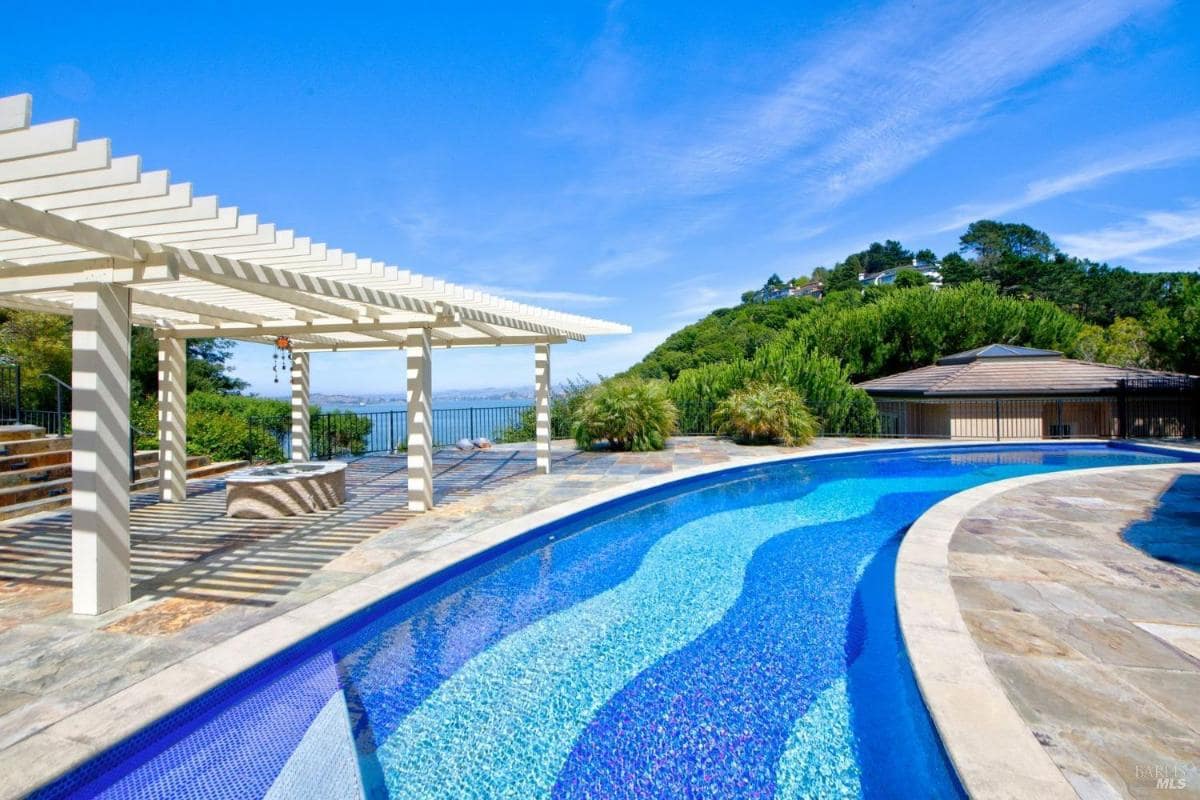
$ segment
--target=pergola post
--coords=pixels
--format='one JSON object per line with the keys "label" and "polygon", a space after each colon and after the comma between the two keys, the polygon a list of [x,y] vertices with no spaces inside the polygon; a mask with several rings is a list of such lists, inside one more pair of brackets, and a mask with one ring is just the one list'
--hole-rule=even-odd
{"label": "pergola post", "polygon": [[535,360],[536,470],[543,474],[549,474],[551,470],[551,388],[550,365],[550,344],[538,342],[535,346]]}
{"label": "pergola post", "polygon": [[186,339],[170,337],[158,338],[158,420],[159,442],[159,479],[160,501],[174,503],[186,500],[186,479],[187,463],[186,440]]}
{"label": "pergola post", "polygon": [[125,286],[103,283],[78,284],[73,292],[72,373],[73,404],[72,497],[72,575],[74,613],[96,615],[129,602],[131,596],[129,535],[130,455],[130,290]]}
{"label": "pergola post", "polygon": [[290,459],[294,462],[303,462],[311,459],[311,427],[309,398],[310,366],[308,352],[293,352],[291,372],[291,420]]}
{"label": "pergola post", "polygon": [[431,331],[427,328],[409,331],[406,338],[407,364],[407,480],[408,506],[410,511],[423,512],[433,508],[434,500],[432,481],[433,471],[433,441],[431,359]]}

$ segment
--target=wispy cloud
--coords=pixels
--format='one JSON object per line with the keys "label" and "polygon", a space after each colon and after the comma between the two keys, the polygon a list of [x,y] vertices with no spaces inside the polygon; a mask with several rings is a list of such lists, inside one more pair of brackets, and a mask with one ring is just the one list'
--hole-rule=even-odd
{"label": "wispy cloud", "polygon": [[[722,282],[728,280],[728,276],[712,273],[708,273],[690,277],[682,281],[677,282],[667,288],[666,295],[675,302],[676,308],[666,312],[666,316],[671,319],[694,321],[706,315],[717,308],[732,306],[740,301],[740,294],[751,286],[727,284]],[[753,283],[755,279],[748,279]]]}
{"label": "wispy cloud", "polygon": [[487,286],[478,286],[474,287],[480,291],[502,297],[536,301],[541,302],[558,302],[585,305],[606,305],[616,302],[617,298],[610,296],[570,291],[535,290]]}
{"label": "wispy cloud", "polygon": [[1055,238],[1066,252],[1102,261],[1137,255],[1161,249],[1200,237],[1200,203],[1192,202],[1178,210],[1145,212],[1132,219],[1112,226],[1079,233],[1060,234]]}
{"label": "wispy cloud", "polygon": [[933,225],[933,232],[957,230],[978,219],[995,218],[1058,197],[1091,188],[1118,176],[1171,166],[1200,157],[1200,140],[1194,134],[1200,118],[1190,117],[1164,126],[1157,126],[1148,130],[1122,136],[1120,141],[1105,143],[1103,155],[1093,149],[1074,158],[1076,166],[1051,177],[1042,178],[1029,182],[1023,191],[1009,198],[989,203],[962,204],[956,207]]}
{"label": "wispy cloud", "polygon": [[[654,182],[667,191],[700,195],[715,193],[768,170],[800,189],[811,204],[828,206],[895,177],[948,142],[977,127],[1011,92],[1053,67],[1071,60],[1141,11],[1162,6],[1165,0],[1028,0],[983,4],[919,4],[898,1],[855,16],[808,45],[803,63],[753,97],[727,100],[713,108],[674,109],[672,119],[652,118],[628,135],[618,157],[622,191]],[[606,30],[604,54],[613,50],[611,31]],[[915,42],[937,41],[936,47],[914,47]]]}
{"label": "wispy cloud", "polygon": [[630,272],[639,271],[658,265],[670,258],[671,251],[662,246],[650,245],[622,252],[614,253],[596,262],[587,269],[590,274],[597,277],[609,277]]}

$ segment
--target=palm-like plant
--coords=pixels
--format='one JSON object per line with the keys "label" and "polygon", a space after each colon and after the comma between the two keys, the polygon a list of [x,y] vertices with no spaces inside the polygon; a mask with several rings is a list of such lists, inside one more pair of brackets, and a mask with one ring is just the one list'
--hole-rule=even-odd
{"label": "palm-like plant", "polygon": [[738,442],[746,444],[765,444],[777,442],[788,447],[809,443],[819,430],[819,425],[802,398],[795,390],[781,384],[754,383],[735,391],[718,403],[712,418],[719,432],[730,435]]}
{"label": "palm-like plant", "polygon": [[675,430],[677,419],[676,409],[669,396],[665,383],[631,378],[614,378],[592,387],[584,394],[574,416],[574,436],[580,449],[589,449],[601,441],[607,441],[613,450],[647,451],[664,449],[667,439]]}

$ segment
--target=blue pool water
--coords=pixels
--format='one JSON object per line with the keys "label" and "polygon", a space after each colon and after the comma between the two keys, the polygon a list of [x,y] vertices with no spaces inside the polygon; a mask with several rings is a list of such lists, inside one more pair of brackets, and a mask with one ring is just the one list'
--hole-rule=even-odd
{"label": "blue pool water", "polygon": [[929,506],[957,491],[1006,477],[1075,468],[1173,462],[1177,456],[1130,448],[1058,444],[934,449],[823,457],[735,470],[654,490],[574,517],[396,596],[226,684],[49,787],[43,796],[136,798],[453,797],[955,797],[962,796],[915,686],[896,622],[892,577],[897,550],[906,528]]}
{"label": "blue pool water", "polygon": [[1125,532],[1125,538],[1130,544],[1143,550],[1153,557],[1196,571],[1200,573],[1200,475],[1181,475],[1163,495],[1151,518],[1131,525]]}

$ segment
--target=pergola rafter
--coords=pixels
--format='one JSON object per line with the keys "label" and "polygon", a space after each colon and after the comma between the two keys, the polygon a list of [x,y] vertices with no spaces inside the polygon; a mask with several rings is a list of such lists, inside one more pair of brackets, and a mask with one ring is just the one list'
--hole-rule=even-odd
{"label": "pergola rafter", "polygon": [[364,350],[402,350],[407,360],[409,507],[419,511],[432,507],[431,349],[492,346],[530,346],[534,349],[538,470],[549,471],[550,346],[630,330],[623,325],[526,305],[423,275],[327,245],[219,203],[217,196],[196,194],[190,183],[172,183],[166,170],[144,171],[139,156],[113,157],[108,139],[80,141],[75,119],[33,124],[31,96],[0,97],[0,307],[73,315],[73,582],[75,611],[97,614],[129,600],[128,514],[129,325],[152,327],[159,340],[160,497],[174,503],[186,497],[186,338],[223,337],[274,345],[283,336],[292,350],[292,459],[309,458],[308,401],[309,353]]}

